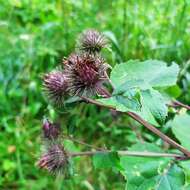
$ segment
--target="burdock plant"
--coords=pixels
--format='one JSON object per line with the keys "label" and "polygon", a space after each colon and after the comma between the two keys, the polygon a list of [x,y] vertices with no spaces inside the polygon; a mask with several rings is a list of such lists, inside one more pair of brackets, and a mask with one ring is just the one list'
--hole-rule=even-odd
{"label": "burdock plant", "polygon": [[[107,41],[102,34],[95,30],[87,30],[80,35],[77,51],[72,52],[67,58],[63,60],[62,70],[56,70],[44,75],[43,82],[45,93],[51,102],[55,105],[63,105],[65,98],[72,97],[77,97],[79,101],[87,102],[102,107],[107,108],[115,112],[123,113],[130,117],[161,138],[164,142],[169,144],[174,148],[178,150],[184,154],[174,153],[143,152],[123,151],[116,151],[117,155],[113,154],[108,159],[108,154],[113,151],[95,147],[93,151],[73,153],[63,147],[62,141],[61,128],[58,124],[52,123],[48,120],[45,120],[42,127],[45,150],[39,159],[38,166],[54,174],[65,174],[70,167],[70,158],[74,156],[93,155],[103,153],[95,162],[98,166],[103,165],[101,161],[108,160],[110,166],[115,162],[115,166],[126,178],[125,173],[119,163],[118,155],[152,157],[171,157],[176,160],[190,159],[190,151],[183,147],[183,143],[179,144],[156,128],[151,124],[158,125],[163,125],[167,116],[168,112],[167,106],[176,107],[183,107],[190,110],[190,107],[174,100],[168,102],[168,98],[163,98],[162,93],[166,87],[172,86],[176,84],[178,72],[178,67],[175,63],[169,66],[162,61],[152,60],[141,62],[137,60],[124,63],[118,64],[112,69],[110,80],[107,74],[107,70],[109,66],[100,54],[101,49],[107,45]],[[112,94],[106,89],[107,83],[112,87],[113,92]],[[161,178],[157,176],[159,167],[157,168],[154,180],[150,184]],[[73,141],[86,145],[85,143],[72,138]],[[134,179],[132,183],[139,180]],[[90,144],[87,146],[93,148]],[[122,167],[126,167],[125,163]],[[149,117],[151,121],[148,121]],[[159,180],[159,184],[162,182]],[[177,134],[175,133],[176,139]],[[152,177],[152,169],[151,174]]]}
{"label": "burdock plant", "polygon": [[51,102],[52,102],[56,105],[63,105],[65,95],[69,94],[72,96],[80,96],[84,95],[89,96],[95,95],[102,92],[101,91],[103,83],[107,80],[106,71],[109,66],[105,61],[98,53],[104,47],[107,42],[104,36],[95,30],[87,30],[81,35],[79,44],[82,46],[80,46],[83,50],[83,52],[76,52],[72,53],[69,57],[63,60],[64,70],[56,70],[44,75],[44,87],[45,91]]}
{"label": "burdock plant", "polygon": [[61,128],[59,124],[50,122],[49,120],[45,119],[44,120],[42,127],[42,136],[44,144],[43,145],[43,150],[42,154],[39,159],[37,163],[38,167],[42,169],[44,169],[51,173],[55,175],[65,175],[65,176],[69,175],[69,169],[68,171],[69,163],[69,155],[61,142]]}
{"label": "burdock plant", "polygon": [[[63,105],[66,96],[85,96],[89,97],[98,94],[103,94],[102,90],[104,82],[107,80],[106,70],[107,70],[109,66],[101,56],[97,54],[105,46],[107,42],[104,36],[98,32],[94,30],[87,30],[81,35],[79,44],[81,45],[79,49],[84,51],[74,52],[70,54],[67,58],[63,60],[63,69],[58,69],[44,75],[43,80],[43,87],[44,91],[51,103],[57,106]],[[47,143],[44,143],[45,151],[40,158],[38,162],[38,167],[46,169],[50,172],[55,174],[63,172],[60,171],[65,171],[65,168],[68,168],[69,162],[69,158],[72,154],[67,152],[64,148],[60,141],[61,135],[60,136],[61,130],[59,124],[52,123],[45,119],[42,127],[43,135],[43,139]]]}

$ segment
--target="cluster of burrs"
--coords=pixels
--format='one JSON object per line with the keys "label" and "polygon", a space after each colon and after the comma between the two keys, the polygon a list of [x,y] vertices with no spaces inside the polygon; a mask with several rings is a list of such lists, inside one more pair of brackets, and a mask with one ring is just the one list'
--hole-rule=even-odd
{"label": "cluster of burrs", "polygon": [[54,174],[62,174],[67,175],[69,164],[69,155],[60,141],[61,141],[61,129],[59,124],[53,123],[52,123],[46,119],[45,119],[43,123],[43,128],[42,126],[43,133],[44,149],[42,154],[37,164],[39,168],[45,169],[51,173]]}
{"label": "cluster of burrs", "polygon": [[107,40],[102,34],[95,30],[87,30],[81,34],[77,42],[76,48],[74,52],[70,54],[67,58],[63,60],[63,69],[57,69],[49,73],[44,75],[44,89],[51,102],[55,105],[63,105],[65,97],[72,96],[92,96],[98,94],[104,82],[107,78],[105,73],[109,66],[105,62],[105,60],[101,57],[100,53],[101,49],[107,46]]}
{"label": "cluster of burrs", "polygon": [[[102,48],[106,47],[107,41],[104,36],[95,30],[88,30],[82,33],[78,41],[76,51],[63,60],[63,69],[57,69],[49,73],[44,75],[44,82],[43,86],[46,93],[49,99],[52,103],[56,105],[60,105],[64,102],[64,98],[68,96],[90,96],[98,94],[102,95],[101,91],[103,83],[107,80],[107,76],[106,71],[108,67],[103,58],[101,57],[100,52]],[[65,173],[68,169],[69,165],[69,159],[71,155],[65,149],[61,142],[61,129],[58,124],[52,123],[45,119],[42,127],[43,131],[44,146],[45,148],[37,164],[41,168],[45,169],[54,174],[61,174]]]}

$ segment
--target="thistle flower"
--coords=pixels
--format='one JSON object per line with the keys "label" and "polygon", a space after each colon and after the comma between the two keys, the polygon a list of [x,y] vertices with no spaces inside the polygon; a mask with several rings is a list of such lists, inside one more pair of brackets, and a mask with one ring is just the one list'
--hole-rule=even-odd
{"label": "thistle flower", "polygon": [[47,119],[44,119],[43,125],[42,127],[43,131],[43,135],[45,139],[50,140],[54,140],[58,139],[58,136],[59,138],[61,132],[60,125],[54,123],[50,123]]}
{"label": "thistle flower", "polygon": [[44,75],[44,84],[43,82],[44,89],[47,94],[47,95],[52,102],[56,105],[61,105],[63,103],[64,95],[68,94],[67,93],[67,83],[66,78],[63,73],[63,71],[56,70]]}
{"label": "thistle flower", "polygon": [[80,59],[81,62],[81,56],[75,53],[71,53],[68,58],[64,59],[63,62],[64,65],[71,65],[76,63],[76,61]]}
{"label": "thistle flower", "polygon": [[67,168],[69,163],[68,159],[68,155],[66,151],[65,151],[63,146],[59,145],[54,145],[48,149],[46,153],[42,155],[37,164],[39,168],[45,169],[49,171],[50,173],[55,174],[63,174]]}
{"label": "thistle flower", "polygon": [[79,39],[78,46],[80,50],[87,52],[91,54],[95,54],[100,52],[102,48],[103,48],[107,45],[107,41],[105,37],[102,34],[95,30],[91,29],[84,31],[81,35]]}
{"label": "thistle flower", "polygon": [[67,61],[63,62],[65,63],[65,69],[64,73],[67,79],[68,84],[68,88],[67,88],[71,95],[85,95],[90,96],[88,95],[93,95],[96,93],[96,89],[101,85],[106,78],[105,77],[105,72],[108,67],[107,64],[105,64],[103,59],[99,57],[95,56],[92,56],[88,54],[82,55],[77,54],[73,54],[73,55],[69,57]]}

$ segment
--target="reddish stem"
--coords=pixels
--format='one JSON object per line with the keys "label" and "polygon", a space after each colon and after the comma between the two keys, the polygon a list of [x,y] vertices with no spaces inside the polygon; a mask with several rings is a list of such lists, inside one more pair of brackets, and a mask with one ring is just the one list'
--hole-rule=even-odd
{"label": "reddish stem", "polygon": [[[179,150],[184,153],[187,157],[190,157],[190,151],[189,151],[179,144],[177,143],[169,137],[157,129],[152,125],[147,122],[138,115],[136,113],[130,112],[125,112],[125,113],[138,122],[144,126],[158,136],[164,141],[171,145],[173,147]],[[101,107],[103,107],[114,110],[118,111],[114,108],[115,107],[105,105],[100,102],[97,101],[86,97],[80,97],[84,100],[89,103],[91,103]]]}
{"label": "reddish stem", "polygon": [[172,104],[175,106],[180,106],[186,108],[188,110],[190,110],[190,106],[188,105],[186,105],[176,100],[171,102],[173,103]]}

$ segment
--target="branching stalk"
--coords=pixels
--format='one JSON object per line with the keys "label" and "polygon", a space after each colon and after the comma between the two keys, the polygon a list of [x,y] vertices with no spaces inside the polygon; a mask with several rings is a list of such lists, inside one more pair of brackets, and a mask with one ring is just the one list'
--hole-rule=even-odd
{"label": "branching stalk", "polygon": [[[172,157],[178,159],[183,159],[187,158],[185,156],[180,154],[166,153],[151,152],[147,152],[131,151],[126,151],[123,150],[119,151],[115,151],[119,154],[117,155],[124,156],[129,156],[146,157]],[[96,154],[102,154],[114,152],[110,150],[105,150],[103,151],[93,151],[77,152],[72,152],[68,154],[72,157],[83,156],[92,156]]]}
{"label": "branching stalk", "polygon": [[114,90],[114,86],[108,75],[106,71],[105,70],[105,75],[108,81]]}
{"label": "branching stalk", "polygon": [[97,150],[101,151],[105,149],[97,147],[96,147],[92,145],[88,144],[87,143],[80,140],[74,138],[70,136],[64,135],[62,135],[64,138],[72,141],[79,144],[92,148],[96,150]]}
{"label": "branching stalk", "polygon": [[[118,150],[120,151],[115,151],[121,156],[129,156],[146,157],[172,157],[181,160],[185,160],[187,157],[181,154],[168,153],[150,152],[131,151],[124,150]],[[82,156],[93,156],[94,154],[103,153],[109,153],[114,152],[110,150],[106,150],[102,148],[93,146],[94,145],[87,144],[87,143],[77,139],[73,138],[69,136],[63,135],[63,137],[72,141],[89,147],[95,149],[95,151],[91,151],[77,152],[69,152],[69,154],[71,157]]]}
{"label": "branching stalk", "polygon": [[[179,150],[183,153],[188,157],[190,158],[190,151],[189,151],[185,148],[179,144],[163,133],[157,129],[152,125],[147,122],[138,115],[136,113],[130,112],[125,112],[126,114],[144,126],[149,130],[151,131],[158,136],[164,141],[171,145],[173,147]],[[102,103],[92,99],[85,97],[80,97],[84,100],[88,103],[89,103],[102,107],[110,109],[115,110],[117,111],[114,107],[102,104]]]}
{"label": "branching stalk", "polygon": [[174,106],[178,106],[186,108],[188,110],[190,110],[190,106],[182,103],[176,100],[174,101],[172,101],[172,103]]}

